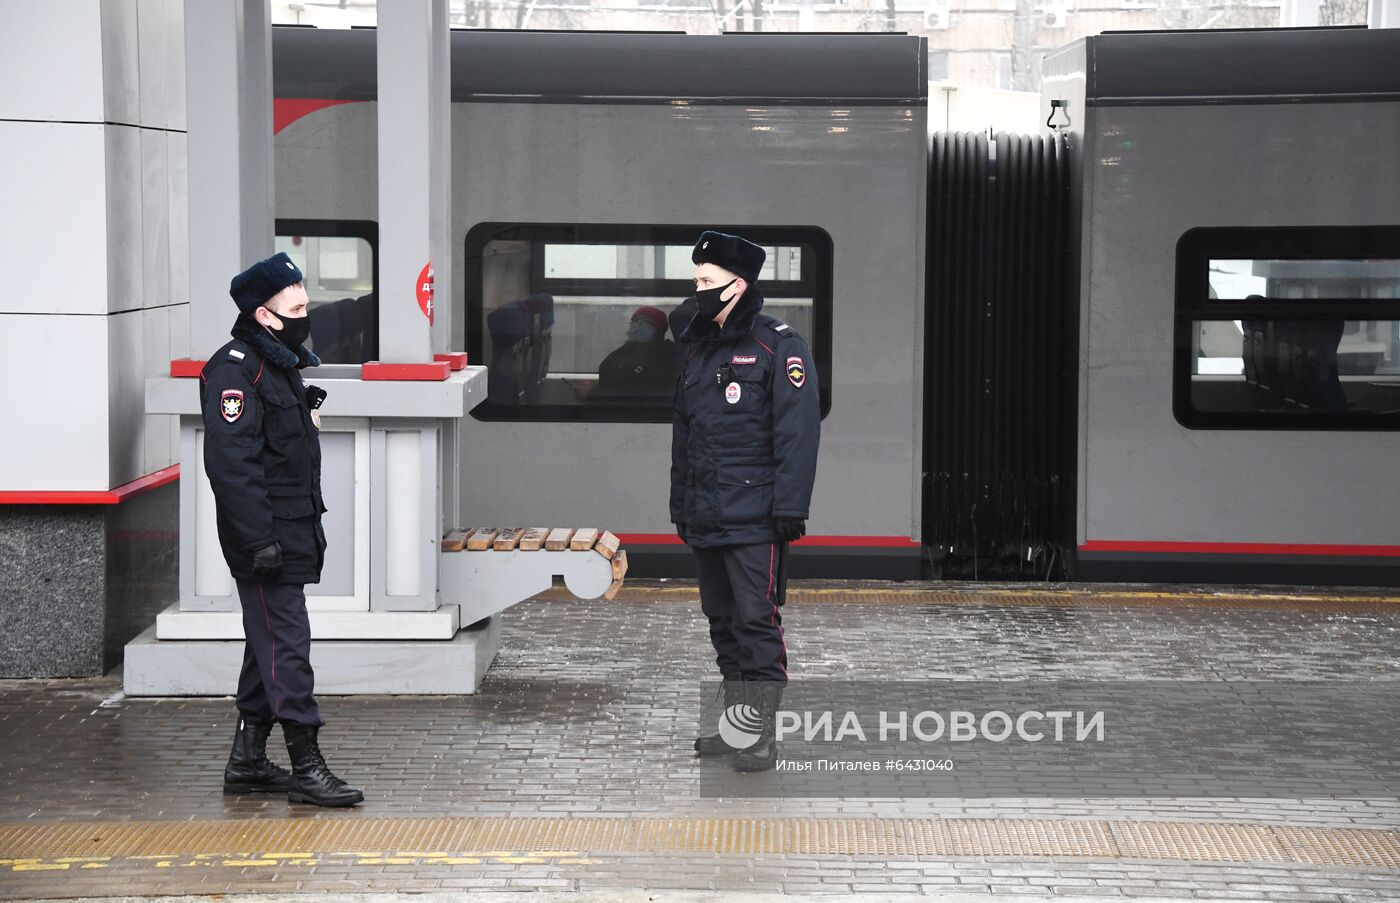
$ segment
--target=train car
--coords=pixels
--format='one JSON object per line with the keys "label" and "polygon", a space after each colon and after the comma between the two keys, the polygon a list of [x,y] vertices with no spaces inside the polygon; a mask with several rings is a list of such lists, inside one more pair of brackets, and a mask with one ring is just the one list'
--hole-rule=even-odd
{"label": "train car", "polygon": [[[690,249],[704,227],[731,229],[769,248],[761,283],[767,310],[791,324],[813,347],[824,411],[818,481],[807,537],[793,556],[796,574],[915,577],[920,565],[921,373],[922,270],[927,142],[926,43],[910,36],[712,36],[457,31],[452,34],[452,284],[459,289],[438,308],[452,320],[453,344],[490,368],[490,394],[462,435],[459,453],[468,486],[461,508],[476,523],[607,524],[627,541],[635,573],[681,572],[689,565],[668,518],[671,377],[665,376],[679,322],[656,348],[655,380],[618,392],[600,377],[600,362],[625,342],[628,320],[643,307],[671,316],[692,291]],[[374,32],[274,28],[275,162],[279,246],[305,262],[318,325],[312,337],[339,362],[360,362],[374,355],[372,275],[377,197]]]}
{"label": "train car", "polygon": [[[475,411],[458,448],[472,521],[603,522],[622,530],[642,575],[688,572],[666,513],[669,401],[664,379],[618,393],[599,371],[640,307],[677,321],[689,284],[688,246],[703,227],[731,228],[765,244],[771,257],[762,282],[769,305],[812,343],[823,395],[823,442],[809,538],[795,549],[794,573],[818,576],[1016,576],[1122,580],[1400,584],[1400,542],[1389,473],[1400,415],[1400,180],[1400,33],[1354,29],[1101,34],[1048,57],[1043,100],[1049,128],[1035,136],[927,133],[926,42],[903,35],[666,35],[457,32],[453,34],[453,298],[445,300],[455,345],[491,367],[490,400]],[[347,363],[374,357],[375,128],[373,32],[274,29],[278,243],[305,261],[318,309],[316,343]]]}
{"label": "train car", "polygon": [[1400,174],[1400,34],[1392,30],[1302,29],[1240,32],[1109,34],[1087,39],[1047,58],[1045,89],[1073,149],[1076,295],[1078,300],[1076,574],[1087,579],[1395,584],[1400,566],[1400,495],[1394,478],[1400,454]]}

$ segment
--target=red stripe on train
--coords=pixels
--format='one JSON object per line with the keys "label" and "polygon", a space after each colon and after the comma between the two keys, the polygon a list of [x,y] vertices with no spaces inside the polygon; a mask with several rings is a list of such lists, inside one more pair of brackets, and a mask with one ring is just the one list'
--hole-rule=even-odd
{"label": "red stripe on train", "polygon": [[355,101],[315,98],[273,98],[273,125],[275,134],[297,120],[317,110],[331,106],[354,102]]}
{"label": "red stripe on train", "polygon": [[1079,547],[1080,552],[1144,553],[1166,554],[1287,556],[1351,557],[1370,557],[1379,558],[1400,557],[1400,546],[1385,545],[1206,542],[1117,541],[1098,540],[1084,542]]}
{"label": "red stripe on train", "polygon": [[[907,537],[889,536],[863,536],[809,535],[791,545],[818,547],[852,547],[917,549],[921,547],[920,543]],[[680,545],[681,541],[675,533],[655,534],[618,534],[620,540],[627,545]]]}

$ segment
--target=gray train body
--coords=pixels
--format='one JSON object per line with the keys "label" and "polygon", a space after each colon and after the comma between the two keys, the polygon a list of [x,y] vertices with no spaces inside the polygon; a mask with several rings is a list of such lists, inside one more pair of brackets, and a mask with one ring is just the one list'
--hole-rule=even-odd
{"label": "gray train body", "polygon": [[[839,544],[822,547],[822,559],[854,553],[878,574],[918,575],[920,421],[921,349],[908,337],[920,329],[923,291],[921,273],[927,120],[924,40],[897,36],[822,39],[462,33],[454,33],[452,218],[454,298],[437,301],[452,319],[453,348],[466,348],[467,312],[466,237],[482,223],[695,225],[689,244],[703,226],[806,227],[830,236],[830,356],[818,365],[829,390],[809,532]],[[602,525],[654,553],[676,551],[668,510],[670,423],[474,420],[463,431],[459,453],[467,476],[461,510],[476,525]],[[277,30],[277,97],[298,89],[317,98],[365,101],[322,107],[282,128],[275,139],[278,220],[376,220],[376,114],[372,32],[315,33]],[[328,45],[313,58],[334,68],[310,73],[316,63],[287,44]],[[804,332],[812,322],[800,313],[787,317]],[[785,317],[781,299],[770,298],[770,311]]]}
{"label": "gray train body", "polygon": [[[1390,464],[1400,443],[1392,424],[1316,429],[1186,425],[1179,411],[1178,242],[1200,227],[1399,225],[1400,36],[1361,31],[1100,36],[1048,58],[1044,97],[1069,101],[1071,299],[1079,324],[1069,356],[1078,366],[1075,452],[1063,469],[1072,511],[1062,536],[1043,537],[1069,553],[1074,576],[1109,579],[1394,582],[1400,579],[1400,536]],[[456,347],[490,348],[482,313],[534,284],[518,272],[506,294],[483,301],[482,224],[794,229],[825,236],[828,307],[788,308],[795,326],[812,332],[828,402],[810,530],[820,541],[799,548],[799,574],[917,577],[921,562],[925,356],[925,252],[929,157],[924,39],[901,36],[683,36],[454,32],[452,152],[453,298],[437,299]],[[644,572],[684,572],[666,511],[669,424],[576,418],[499,419],[486,415],[461,431],[462,509],[473,525],[604,525],[628,539]],[[276,135],[276,202],[279,221],[376,221],[373,33],[276,29],[275,95],[304,104]],[[565,325],[590,315],[626,321],[620,312],[556,302],[555,360],[595,358],[599,349],[566,347]],[[1235,340],[1211,323],[1205,343]]]}
{"label": "gray train body", "polygon": [[[1309,428],[1303,418],[1192,424],[1186,399],[1173,393],[1187,354],[1202,358],[1201,347],[1183,348],[1177,322],[1189,236],[1220,234],[1222,241],[1252,240],[1284,257],[1290,229],[1327,231],[1328,227],[1396,227],[1400,222],[1400,36],[1395,31],[1301,30],[1294,32],[1105,35],[1087,39],[1047,58],[1044,96],[1069,100],[1079,332],[1075,543],[1079,576],[1113,579],[1245,579],[1257,582],[1393,583],[1400,557],[1399,433],[1394,422]],[[1349,386],[1365,381],[1385,384],[1400,412],[1400,344],[1393,307],[1376,300],[1374,319],[1386,322],[1385,374],[1342,376]],[[1387,257],[1400,259],[1400,246],[1386,235]],[[1198,389],[1223,378],[1201,375]],[[1319,256],[1313,244],[1296,257]],[[1344,355],[1351,341],[1344,335],[1337,350]]]}

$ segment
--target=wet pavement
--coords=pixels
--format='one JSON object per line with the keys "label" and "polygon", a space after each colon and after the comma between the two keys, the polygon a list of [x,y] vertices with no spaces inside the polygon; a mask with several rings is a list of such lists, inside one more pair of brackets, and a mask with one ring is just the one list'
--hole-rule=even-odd
{"label": "wet pavement", "polygon": [[[185,893],[640,889],[804,893],[898,892],[1336,901],[1400,899],[1400,804],[1394,799],[1252,798],[714,799],[699,794],[705,771],[726,763],[692,757],[702,679],[712,670],[703,617],[687,586],[633,583],[618,602],[535,599],[505,613],[502,651],[474,697],[326,697],[322,745],[334,770],[366,790],[367,804],[353,811],[323,812],[260,796],[225,797],[218,791],[234,718],[229,699],[127,699],[117,675],[82,681],[0,681],[0,895],[5,898]],[[1246,597],[1152,591],[1047,593],[1041,588],[813,584],[796,586],[784,616],[794,680],[918,680],[1400,681],[1400,602],[1293,593]],[[392,831],[400,819],[478,820],[477,828],[507,817],[558,826],[579,819],[792,819],[898,832],[898,819],[919,820],[925,830],[969,825],[969,845],[896,856],[847,852],[840,844],[784,853],[745,843],[657,850],[640,841],[606,850],[520,846],[414,850],[390,847],[348,852],[263,848],[258,853],[163,849],[138,857],[35,856],[4,849],[4,826],[109,823],[336,820]],[[988,838],[1067,823],[1102,823],[1108,845],[1071,855],[1031,841],[1002,856]],[[1309,829],[1323,852],[1309,858],[1240,844],[1239,836],[1283,837],[1285,829]],[[1120,840],[1141,823],[1161,824],[1162,849],[1132,848]]]}

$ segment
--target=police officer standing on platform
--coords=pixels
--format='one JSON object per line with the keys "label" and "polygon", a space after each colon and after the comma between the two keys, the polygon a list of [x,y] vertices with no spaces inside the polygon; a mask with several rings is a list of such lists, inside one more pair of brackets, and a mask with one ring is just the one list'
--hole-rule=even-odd
{"label": "police officer standing on platform", "polygon": [[[238,724],[224,779],[224,793],[287,792],[289,801],[326,806],[351,806],[363,801],[363,793],[336,777],[328,768],[318,748],[318,731],[323,722],[313,695],[314,679],[309,657],[311,635],[303,585],[319,582],[326,544],[321,524],[319,406],[325,391],[306,384],[297,370],[321,363],[304,344],[309,334],[308,299],[301,272],[284,252],[258,262],[233,278],[229,290],[240,311],[232,331],[233,340],[217,350],[202,370],[200,388],[205,433],[204,466],[214,494],[219,539],[241,601],[246,642],[237,695]],[[293,768],[290,774],[267,759],[264,748],[274,721],[280,722]]]}
{"label": "police officer standing on platform", "polygon": [[762,313],[763,299],[755,285],[766,256],[762,248],[737,236],[707,230],[695,245],[696,314],[681,334],[683,364],[675,398],[670,513],[681,539],[691,546],[697,565],[701,598],[723,683],[725,708],[745,702],[760,713],[760,733],[753,744],[735,751],[719,733],[699,737],[694,743],[698,755],[734,754],[733,765],[738,771],[763,771],[777,765],[775,719],[787,678],[788,663],[780,613],[787,544],[803,536],[814,483],[820,430],[820,402],[812,357],[805,341],[781,320]]}

